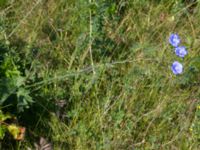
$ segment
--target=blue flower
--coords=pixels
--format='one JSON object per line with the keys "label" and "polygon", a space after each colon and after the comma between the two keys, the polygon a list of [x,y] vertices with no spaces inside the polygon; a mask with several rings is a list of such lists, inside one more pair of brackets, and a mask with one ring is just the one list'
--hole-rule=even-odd
{"label": "blue flower", "polygon": [[181,74],[183,71],[183,65],[177,61],[174,61],[171,67],[172,70],[175,75]]}
{"label": "blue flower", "polygon": [[176,47],[175,50],[176,55],[183,58],[188,52],[187,51],[185,47],[183,46],[179,46],[181,47]]}
{"label": "blue flower", "polygon": [[171,34],[169,38],[169,42],[172,46],[177,47],[179,46],[177,45],[179,45],[181,41],[180,42],[180,37],[176,34]]}

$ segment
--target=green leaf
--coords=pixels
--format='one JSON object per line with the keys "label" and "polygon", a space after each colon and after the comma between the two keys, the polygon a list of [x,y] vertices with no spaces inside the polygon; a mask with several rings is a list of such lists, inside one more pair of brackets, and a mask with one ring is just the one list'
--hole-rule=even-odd
{"label": "green leaf", "polygon": [[6,127],[3,125],[1,125],[0,128],[0,140],[2,140],[4,138],[6,130]]}
{"label": "green leaf", "polygon": [[16,78],[16,86],[19,87],[23,85],[24,85],[25,79],[25,77],[20,76]]}
{"label": "green leaf", "polygon": [[0,121],[4,121],[11,118],[12,117],[8,114],[4,114],[0,112]]}
{"label": "green leaf", "polygon": [[29,90],[27,90],[24,88],[19,88],[17,92],[18,104],[17,105],[19,112],[25,111],[24,110],[24,108],[29,108],[29,104],[33,103],[35,101],[33,101],[31,96],[29,94]]}

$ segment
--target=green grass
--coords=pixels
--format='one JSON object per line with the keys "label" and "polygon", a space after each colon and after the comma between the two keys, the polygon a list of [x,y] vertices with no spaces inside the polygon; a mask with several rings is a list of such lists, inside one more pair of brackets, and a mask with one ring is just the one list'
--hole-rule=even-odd
{"label": "green grass", "polygon": [[[43,137],[52,142],[55,149],[90,150],[96,149],[109,150],[142,150],[158,149],[175,150],[200,150],[200,122],[199,117],[200,109],[196,108],[200,105],[200,90],[199,86],[200,78],[200,40],[199,36],[200,32],[200,3],[191,9],[192,3],[187,4],[179,0],[157,0],[153,1],[137,0],[110,0],[90,3],[86,0],[39,0],[35,1],[25,0],[9,1],[5,2],[0,0],[0,40],[14,50],[13,60],[17,62],[22,77],[26,77],[24,88],[28,90],[34,102],[29,108],[20,113],[14,113],[10,110],[18,119],[18,124],[27,127],[25,141],[17,142],[13,141],[9,138],[5,138],[1,143],[1,148],[11,145],[10,149],[25,149],[29,147],[34,149],[34,145],[39,137]],[[173,49],[168,42],[169,35],[174,32],[180,35],[182,44],[186,46],[189,54],[182,60],[175,56]],[[173,75],[170,66],[175,59],[184,63],[184,74],[177,76]],[[62,99],[66,103],[64,108],[60,108],[57,104]],[[196,69],[192,72],[191,68]]]}

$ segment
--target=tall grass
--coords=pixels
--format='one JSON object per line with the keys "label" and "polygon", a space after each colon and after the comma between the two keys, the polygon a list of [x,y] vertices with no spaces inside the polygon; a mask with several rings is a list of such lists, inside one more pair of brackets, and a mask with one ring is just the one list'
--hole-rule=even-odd
{"label": "tall grass", "polygon": [[[35,102],[28,109],[17,115],[19,123],[27,128],[27,135],[24,141],[13,145],[19,149],[33,148],[39,137],[44,137],[53,143],[55,149],[72,149],[76,150],[99,149],[115,149],[119,150],[144,149],[183,149],[199,150],[199,109],[200,91],[199,87],[200,73],[199,61],[200,57],[199,42],[200,6],[198,2],[193,9],[191,3],[186,3],[179,0],[173,0],[169,1],[163,0],[158,1],[130,0],[89,1],[85,0],[39,0],[35,1],[25,0],[7,1],[7,4],[2,4],[0,12],[0,39],[15,50],[16,54],[20,55],[20,64],[29,74],[23,73],[28,79],[26,86]],[[169,35],[174,32],[179,34],[189,53],[184,60],[184,74],[177,76],[173,75],[170,67],[174,60],[179,60],[168,42]],[[4,140],[0,145],[9,145],[10,140]],[[65,106],[60,106],[58,102],[63,102]]]}

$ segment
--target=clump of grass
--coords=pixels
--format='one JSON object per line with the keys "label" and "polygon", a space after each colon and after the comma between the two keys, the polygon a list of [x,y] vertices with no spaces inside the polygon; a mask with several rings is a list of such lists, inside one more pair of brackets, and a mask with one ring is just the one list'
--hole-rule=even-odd
{"label": "clump of grass", "polygon": [[[15,53],[20,55],[21,65],[29,71],[29,81],[26,85],[34,102],[26,112],[17,115],[19,122],[27,128],[27,132],[32,138],[27,138],[19,146],[34,147],[34,143],[38,137],[44,137],[54,144],[55,149],[163,149],[199,149],[198,137],[194,136],[199,130],[190,129],[194,126],[198,126],[198,115],[195,111],[200,98],[199,83],[199,40],[198,35],[200,31],[198,27],[199,23],[199,3],[194,7],[195,11],[187,11],[190,5],[178,0],[168,1],[145,1],[141,0],[129,1],[105,1],[100,2],[92,1],[67,1],[63,0],[31,1],[19,1],[11,2],[2,7],[1,12],[0,26],[1,38],[15,49]],[[185,59],[184,74],[177,76],[173,75],[170,68],[172,60],[176,57],[168,42],[168,37],[173,31],[182,36],[182,41],[189,51]]]}

